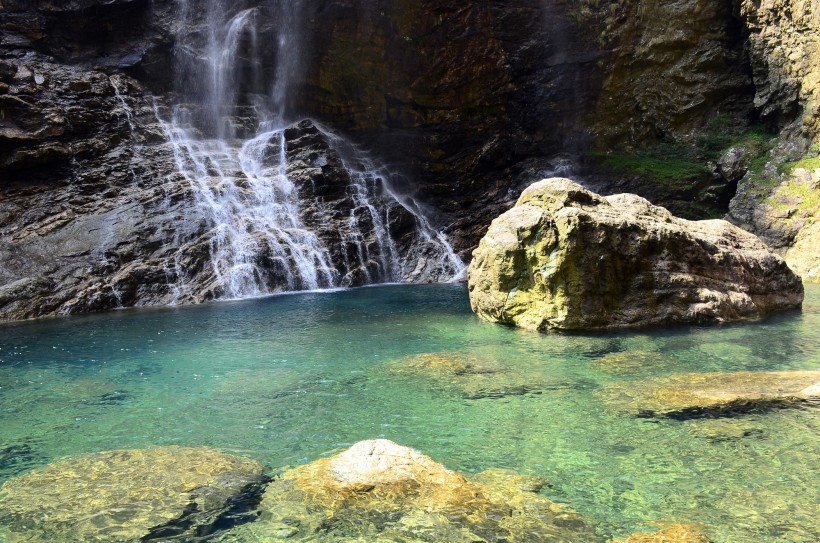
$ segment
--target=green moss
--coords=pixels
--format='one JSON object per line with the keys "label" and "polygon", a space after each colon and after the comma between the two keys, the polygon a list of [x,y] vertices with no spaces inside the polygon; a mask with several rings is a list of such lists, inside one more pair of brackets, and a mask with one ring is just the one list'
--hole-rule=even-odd
{"label": "green moss", "polygon": [[805,169],[811,171],[820,168],[820,155],[812,156],[811,154],[798,161],[788,162],[778,166],[778,172],[781,173],[790,174],[799,168]]}
{"label": "green moss", "polygon": [[598,154],[592,155],[599,160],[599,164],[606,170],[619,173],[630,173],[651,177],[662,183],[672,185],[686,184],[709,174],[704,163],[687,158],[670,156],[657,149],[651,149],[634,154]]}
{"label": "green moss", "polygon": [[[782,185],[777,192],[767,199],[765,203],[777,209],[788,209],[795,208],[799,212],[799,216],[806,213],[813,214],[816,210],[820,209],[820,191],[813,189],[806,183],[794,182]],[[793,203],[798,202],[796,206]]]}
{"label": "green moss", "polygon": [[773,136],[764,127],[755,125],[751,126],[744,125],[725,115],[718,115],[712,121],[707,130],[692,142],[663,142],[649,146],[635,152],[593,152],[589,154],[605,170],[621,173],[631,173],[650,177],[669,186],[684,186],[711,174],[707,167],[707,162],[715,162],[731,148],[744,147],[753,158],[751,163],[750,170],[758,173],[762,172],[767,162]]}

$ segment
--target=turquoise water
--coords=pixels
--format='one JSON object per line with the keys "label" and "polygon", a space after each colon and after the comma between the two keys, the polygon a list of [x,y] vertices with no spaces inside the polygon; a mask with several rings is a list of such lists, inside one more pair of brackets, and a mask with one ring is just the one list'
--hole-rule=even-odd
{"label": "turquoise water", "polygon": [[[210,446],[263,460],[273,470],[307,462],[366,438],[384,437],[420,450],[449,467],[471,473],[500,466],[548,478],[547,497],[567,503],[593,521],[602,537],[622,536],[659,522],[700,523],[715,542],[820,542],[820,408],[778,410],[720,419],[684,420],[637,418],[604,402],[606,387],[685,372],[820,369],[820,286],[808,285],[804,310],[753,323],[594,335],[539,334],[483,323],[471,314],[464,285],[384,286],[331,293],[312,293],[171,309],[131,310],[0,327],[0,481],[69,454],[153,445]],[[405,368],[414,355],[438,352],[492,366],[496,374],[438,378]],[[606,362],[616,353],[621,362]]]}

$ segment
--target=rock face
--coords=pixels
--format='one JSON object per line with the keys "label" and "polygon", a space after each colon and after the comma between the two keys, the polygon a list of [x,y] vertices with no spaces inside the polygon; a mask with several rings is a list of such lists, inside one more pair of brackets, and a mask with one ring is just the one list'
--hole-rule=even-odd
{"label": "rock face", "polygon": [[732,3],[717,3],[706,0],[687,0],[675,2],[620,2],[617,8],[594,1],[580,0],[580,16],[600,31],[599,40],[608,57],[602,69],[604,78],[596,106],[588,119],[598,146],[610,148],[625,144],[635,146],[663,139],[688,139],[700,132],[717,113],[743,118],[751,113],[753,88],[746,63],[742,28]]}
{"label": "rock face", "polygon": [[221,516],[229,512],[242,493],[262,483],[261,468],[257,462],[205,449],[170,447],[158,447],[144,450],[126,450],[102,452],[60,461],[5,482],[0,500],[0,530],[14,541],[48,542],[59,541],[109,542],[158,541],[205,535]]}
{"label": "rock face", "polygon": [[[786,258],[791,267],[809,281],[820,281],[820,253],[817,249],[817,224],[820,220],[820,173],[816,159],[818,138],[820,130],[820,9],[816,3],[800,0],[773,0],[764,2],[742,1],[741,14],[749,33],[748,41],[749,55],[755,86],[754,105],[760,116],[773,127],[781,131],[780,140],[768,158],[768,162],[761,171],[748,173],[739,184],[737,196],[731,202],[728,218],[738,225],[755,233]],[[803,158],[814,159],[803,163]]]}
{"label": "rock face", "polygon": [[754,105],[763,117],[786,129],[787,135],[814,138],[820,133],[820,48],[820,9],[815,2],[803,0],[770,0],[762,2],[743,0],[741,4],[741,14],[748,30],[749,55],[755,86]]}
{"label": "rock face", "polygon": [[820,371],[781,371],[777,372],[756,372],[685,374],[643,382],[638,386],[619,385],[611,387],[603,393],[606,401],[612,408],[644,416],[663,416],[673,418],[717,417],[768,408],[794,405],[820,398]]}
{"label": "rock face", "polygon": [[[201,180],[212,192],[205,192],[187,172],[171,169],[177,149],[162,136],[161,114],[125,80],[100,76],[95,79],[100,99],[112,102],[111,120],[93,134],[92,145],[102,139],[123,136],[111,130],[129,130],[128,124],[135,126],[132,146],[103,151],[102,156],[78,160],[74,167],[75,182],[25,182],[23,170],[5,182],[0,203],[0,321],[141,305],[200,302],[226,295],[225,269],[214,266],[212,257],[227,227],[205,200],[225,185],[225,176],[211,175]],[[432,281],[453,273],[438,266],[437,249],[418,231],[418,218],[387,193],[378,172],[358,179],[345,163],[331,135],[306,121],[285,130],[285,168],[301,202],[297,220],[326,252],[328,282],[319,286],[355,286],[381,280]],[[277,243],[266,239],[267,232],[260,228],[256,238],[245,239],[254,255],[247,263],[259,269],[258,280],[270,292],[307,287],[291,274],[297,254],[276,254]],[[281,159],[271,146],[272,162]]]}
{"label": "rock face", "polygon": [[801,228],[792,245],[787,251],[784,257],[789,266],[805,280],[813,282],[820,282],[820,249],[820,217],[817,217],[814,222]]}
{"label": "rock face", "polygon": [[444,541],[452,543],[507,540],[525,543],[543,541],[580,542],[595,541],[594,534],[578,514],[536,493],[545,484],[536,477],[526,477],[504,470],[488,470],[469,480],[460,474],[449,470],[422,454],[384,439],[359,442],[338,455],[287,471],[268,486],[260,506],[261,515],[257,521],[237,528],[226,536],[225,542],[281,541],[353,542],[358,541],[401,542]]}
{"label": "rock face", "polygon": [[782,255],[791,268],[806,281],[820,282],[820,253],[817,249],[820,218],[820,167],[815,152],[810,152],[805,159],[800,147],[780,143],[765,159],[769,159],[761,171],[748,171],[739,184],[737,193],[730,204],[727,219],[762,238],[773,250]]}
{"label": "rock face", "polygon": [[781,258],[771,253],[759,239],[724,221],[685,221],[635,195],[622,194],[602,198],[568,179],[556,178],[537,182],[523,192],[515,207],[494,221],[476,251],[468,273],[472,309],[483,319],[531,329],[596,329],[694,322],[724,321],[760,317],[774,311],[800,307],[803,297],[803,285]]}

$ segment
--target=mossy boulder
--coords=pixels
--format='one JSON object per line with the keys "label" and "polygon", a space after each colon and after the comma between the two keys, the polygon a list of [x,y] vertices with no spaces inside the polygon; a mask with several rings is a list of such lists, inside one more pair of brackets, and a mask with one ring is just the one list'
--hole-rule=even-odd
{"label": "mossy boulder", "polygon": [[84,455],[61,460],[8,481],[0,488],[0,533],[10,542],[50,543],[55,541],[118,542],[158,541],[206,533],[230,509],[232,503],[251,487],[262,482],[261,466],[255,461],[204,448],[188,448],[171,446],[136,450],[117,450]]}
{"label": "mossy boulder", "polygon": [[820,371],[774,371],[770,372],[701,373],[692,373],[641,381],[640,383],[623,383],[610,386],[602,392],[606,403],[615,410],[646,416],[661,416],[682,419],[704,417],[724,416],[756,410],[791,406],[820,398]]}
{"label": "mossy boulder", "polygon": [[574,542],[596,541],[594,534],[580,515],[536,493],[545,484],[541,479],[519,475],[505,470],[489,470],[470,479],[462,474],[449,470],[426,455],[384,439],[359,442],[340,454],[289,470],[268,486],[260,506],[261,515],[257,521],[240,527],[225,535],[225,540],[234,543],[259,542],[273,543],[297,541],[326,542],[381,542],[408,543],[425,541],[473,543],[495,541],[539,542],[543,541]]}
{"label": "mossy boulder", "polygon": [[637,196],[626,193],[603,197],[566,178],[553,178],[536,182],[525,190],[514,207],[494,220],[473,255],[468,274],[471,308],[483,319],[534,330],[557,329],[601,329],[682,323],[720,322],[759,318],[772,312],[801,307],[804,292],[800,278],[756,237],[722,220],[690,221],[681,219]]}

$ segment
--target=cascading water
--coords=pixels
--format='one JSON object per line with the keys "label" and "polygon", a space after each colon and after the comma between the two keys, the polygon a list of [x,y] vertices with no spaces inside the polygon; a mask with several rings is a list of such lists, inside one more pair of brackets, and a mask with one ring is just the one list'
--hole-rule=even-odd
{"label": "cascading water", "polygon": [[[370,283],[425,279],[447,280],[463,275],[464,266],[441,233],[434,228],[418,203],[392,188],[390,173],[354,146],[318,123],[293,123],[292,93],[299,77],[299,2],[286,0],[248,3],[208,0],[204,12],[200,2],[179,0],[182,31],[176,47],[178,103],[167,112],[156,107],[156,115],[173,149],[178,171],[188,182],[197,205],[195,219],[207,222],[212,277],[207,288],[213,297],[240,298],[282,291],[329,288]],[[189,275],[178,256],[166,265],[176,292],[189,294]],[[317,187],[314,175],[307,184],[303,174],[294,179],[294,162],[315,173],[324,185]],[[412,228],[395,239],[401,223],[412,223]],[[328,162],[340,163],[341,169],[329,169]],[[313,147],[303,150],[305,140]]]}

